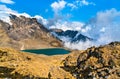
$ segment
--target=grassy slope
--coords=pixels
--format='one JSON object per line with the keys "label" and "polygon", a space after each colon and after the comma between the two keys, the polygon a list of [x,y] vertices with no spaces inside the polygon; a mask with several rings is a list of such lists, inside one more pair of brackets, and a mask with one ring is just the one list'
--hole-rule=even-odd
{"label": "grassy slope", "polygon": [[3,78],[10,77],[8,78],[17,79],[23,79],[28,77],[36,79],[40,78],[44,79],[48,78],[48,74],[51,78],[55,79],[59,78],[62,79],[66,78],[71,79],[75,79],[75,75],[78,79],[84,79],[88,78],[93,79],[94,77],[98,79],[102,78],[115,79],[119,79],[120,77],[120,43],[111,43],[111,44],[95,48],[96,47],[92,47],[86,50],[80,51],[73,51],[69,54],[65,55],[59,55],[53,56],[39,55],[28,53],[21,52],[10,48],[0,48],[0,77]]}
{"label": "grassy slope", "polygon": [[[66,72],[62,69],[59,67],[62,65],[61,62],[67,55],[61,56],[63,55],[55,56],[51,56],[39,55],[27,53],[23,53],[12,49],[10,48],[0,48],[0,68],[5,67],[7,68],[7,70],[13,69],[14,70],[8,73],[7,74],[6,77],[2,77],[4,78],[8,77],[15,78],[25,78],[26,76],[37,78],[37,77],[40,78],[48,78],[48,75],[50,71],[50,74],[54,79],[59,78],[72,78],[72,76],[67,72]],[[1,70],[0,69],[0,77],[2,78],[1,76],[6,74],[5,71],[3,74]]]}

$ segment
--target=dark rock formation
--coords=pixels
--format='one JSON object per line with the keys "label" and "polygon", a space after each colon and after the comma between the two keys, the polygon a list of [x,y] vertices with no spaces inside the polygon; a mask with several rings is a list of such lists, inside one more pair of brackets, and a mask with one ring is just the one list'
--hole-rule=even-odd
{"label": "dark rock formation", "polygon": [[[76,59],[78,60],[74,61],[74,64],[68,63],[69,62],[70,62],[75,59],[71,59],[73,58],[69,56],[64,60],[64,67],[61,67],[65,70],[69,72],[78,79],[95,79],[93,78],[100,79],[119,79],[120,77],[120,43],[118,42],[113,42],[108,45],[103,46],[95,48],[96,47],[92,47],[83,52],[78,52],[79,54],[77,58]],[[70,59],[68,61],[68,58],[72,58]]]}
{"label": "dark rock formation", "polygon": [[[72,43],[81,41],[84,42],[88,40],[91,41],[94,39],[88,37],[81,34],[77,31],[71,30],[62,31],[61,29],[52,29],[51,31],[55,32],[57,35],[58,36],[62,36],[66,38],[70,38],[70,42]],[[63,41],[64,41],[64,40],[63,39]]]}

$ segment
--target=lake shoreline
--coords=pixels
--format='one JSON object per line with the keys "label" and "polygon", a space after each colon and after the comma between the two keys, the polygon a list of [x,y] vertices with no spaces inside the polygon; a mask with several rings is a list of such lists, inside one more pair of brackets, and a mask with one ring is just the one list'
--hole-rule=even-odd
{"label": "lake shoreline", "polygon": [[45,49],[32,49],[20,50],[23,52],[27,52],[37,54],[41,54],[50,56],[55,55],[61,55],[68,54],[72,51],[62,48],[45,48],[47,49],[43,48]]}

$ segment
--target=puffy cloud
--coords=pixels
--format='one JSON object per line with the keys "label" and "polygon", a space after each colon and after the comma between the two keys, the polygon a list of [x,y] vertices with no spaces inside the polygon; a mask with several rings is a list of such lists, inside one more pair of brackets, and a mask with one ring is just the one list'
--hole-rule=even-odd
{"label": "puffy cloud", "polygon": [[[66,45],[64,46],[72,49],[79,49],[79,50],[83,49],[87,49],[89,47],[93,46],[97,46],[107,44],[114,41],[120,41],[120,30],[119,32],[120,28],[120,11],[117,10],[113,8],[113,9],[108,10],[104,11],[102,11],[98,12],[95,18],[91,19],[88,23],[83,26],[81,26],[85,28],[80,30],[83,32],[79,32],[86,36],[90,37],[94,39],[94,41],[89,41],[89,40],[85,42],[80,41],[80,42],[75,43],[71,43],[68,41],[66,41],[64,45]],[[74,28],[75,30],[75,27]]]}
{"label": "puffy cloud", "polygon": [[[120,41],[120,30],[119,32],[120,26],[120,19],[119,20],[118,22],[114,21],[110,21],[110,22],[107,26],[106,24],[105,31],[104,32],[99,34],[99,40],[98,41],[104,44],[107,43],[114,41]],[[120,14],[118,17],[114,17],[114,19],[119,17],[120,18],[120,16]],[[113,15],[114,15],[114,14],[113,13]],[[111,16],[112,16],[112,15],[111,14]],[[103,28],[104,28],[104,27],[103,26]],[[100,31],[101,31],[101,30],[100,29]]]}
{"label": "puffy cloud", "polygon": [[[100,25],[107,27],[108,25],[111,25],[111,23],[120,21],[119,17],[120,17],[120,11],[117,11],[115,8],[112,8],[113,9],[107,10],[103,12],[103,11],[97,13],[97,17],[96,17],[96,20],[97,22],[96,23],[97,23],[97,26],[99,23]],[[103,19],[103,18],[105,18]],[[107,26],[106,26],[107,25]]]}
{"label": "puffy cloud", "polygon": [[[2,17],[2,14],[13,14],[18,16],[22,15],[26,17],[30,17],[30,15],[26,13],[19,13],[16,11],[9,8],[5,5],[0,5],[0,10],[1,16],[0,17]],[[7,15],[6,17],[8,17]]]}
{"label": "puffy cloud", "polygon": [[51,25],[50,28],[56,28],[64,30],[64,31],[69,30],[75,30],[82,31],[84,29],[85,31],[85,28],[83,28],[84,23],[80,22],[75,22],[77,21],[71,22],[64,21],[66,22],[57,21],[59,22],[54,23],[54,25]]}
{"label": "puffy cloud", "polygon": [[[86,26],[90,25],[88,26],[92,28],[89,32],[88,34],[92,37],[99,37],[107,34],[107,35],[111,37],[116,36],[117,37],[115,38],[120,37],[120,35],[119,37],[120,32],[117,30],[120,29],[119,24],[120,26],[120,11],[117,11],[117,10],[113,8],[113,9],[108,10],[104,11],[98,12],[95,18],[91,20],[91,22]],[[113,38],[109,38],[111,39]]]}
{"label": "puffy cloud", "polygon": [[72,48],[70,49],[75,49],[84,50],[92,46],[94,46],[94,43],[88,40],[89,41],[83,42],[81,41],[77,43],[73,43],[67,42],[64,43],[65,47]]}
{"label": "puffy cloud", "polygon": [[[58,16],[56,17],[52,20],[47,20],[41,16],[37,15],[32,17],[32,16],[31,16],[26,13],[19,13],[16,11],[11,9],[4,5],[0,5],[0,19],[8,23],[10,23],[9,14],[13,14],[18,16],[22,15],[27,17],[31,17],[33,18],[33,17],[37,18],[38,22],[39,22],[46,26],[50,28],[56,28],[66,30],[77,30],[84,35],[92,38],[96,40],[94,42],[88,41],[84,42],[72,43],[68,42],[69,38],[68,38],[66,43],[65,41],[65,46],[73,49],[85,49],[94,45],[97,46],[99,45],[108,43],[114,41],[120,41],[120,30],[119,32],[120,26],[119,28],[120,24],[120,11],[119,11],[115,9],[114,8],[109,10],[103,11],[101,11],[97,13],[95,18],[91,19],[87,24],[81,22],[77,22],[75,21],[71,22],[65,21],[63,18],[65,17]],[[64,41],[67,38],[63,38]]]}
{"label": "puffy cloud", "polygon": [[72,3],[68,3],[67,6],[71,7],[72,11],[73,9],[77,9],[78,8],[77,5],[76,5]]}
{"label": "puffy cloud", "polygon": [[73,10],[83,6],[94,5],[96,4],[92,2],[88,2],[87,0],[75,0],[75,1],[71,3],[67,3],[67,6],[71,7],[72,9]]}
{"label": "puffy cloud", "polygon": [[26,17],[32,17],[26,13],[19,13],[16,11],[9,8],[5,5],[0,5],[0,19],[10,24],[11,24],[9,16],[11,15],[9,14],[13,14],[17,16],[18,16],[22,15]]}
{"label": "puffy cloud", "polygon": [[71,7],[72,11],[74,9],[80,8],[79,7],[91,5],[97,5],[93,2],[90,2],[86,0],[76,0],[70,3],[67,2],[63,0],[59,0],[57,3],[56,1],[51,4],[51,6],[53,10],[53,11],[57,13],[59,11],[63,9],[67,6],[67,7]]}
{"label": "puffy cloud", "polygon": [[48,20],[39,15],[35,15],[34,18],[36,18],[38,22],[46,26],[47,26],[48,22]]}
{"label": "puffy cloud", "polygon": [[85,0],[81,0],[80,2],[81,6],[84,5],[89,5],[90,3]]}
{"label": "puffy cloud", "polygon": [[23,16],[30,18],[36,18],[38,21],[39,22],[43,24],[44,25],[48,24],[47,23],[47,20],[43,18],[43,17],[38,15],[34,16],[30,16],[29,14],[25,13],[19,13],[16,11],[9,8],[5,5],[0,5],[0,20],[4,20],[3,21],[8,23],[11,24],[12,24],[10,21],[10,17],[9,19],[10,14],[13,14],[19,17],[20,16],[22,15]]}
{"label": "puffy cloud", "polygon": [[10,24],[11,24],[9,17],[9,14],[12,13],[18,13],[16,11],[12,10],[9,8],[8,8],[4,5],[0,5],[0,19]]}
{"label": "puffy cloud", "polygon": [[59,0],[58,2],[53,2],[51,5],[52,8],[55,13],[56,13],[64,8],[66,7],[64,6],[68,3],[67,2],[63,0]]}
{"label": "puffy cloud", "polygon": [[98,12],[95,18],[86,25],[86,27],[90,27],[91,29],[87,31],[84,35],[86,35],[90,37],[91,37],[96,40],[94,44],[93,42],[92,45],[101,45],[109,43],[115,41],[120,41],[120,30],[119,32],[120,28],[120,11],[117,10],[113,8],[112,9],[104,11],[102,11]]}
{"label": "puffy cloud", "polygon": [[86,1],[87,0],[78,0],[77,3],[81,5],[79,6],[82,6],[87,5],[85,6],[91,5],[95,5],[95,3]]}
{"label": "puffy cloud", "polygon": [[81,29],[82,34],[83,33],[87,33],[90,29],[91,31],[91,27],[87,26],[85,27],[83,28],[85,29]]}
{"label": "puffy cloud", "polygon": [[100,30],[100,32],[105,32],[105,27],[102,27]]}
{"label": "puffy cloud", "polygon": [[13,4],[15,3],[11,0],[0,0],[0,2],[8,4]]}
{"label": "puffy cloud", "polygon": [[0,11],[9,12],[10,12],[13,13],[11,12],[16,13],[16,11],[12,10],[5,5],[0,5]]}

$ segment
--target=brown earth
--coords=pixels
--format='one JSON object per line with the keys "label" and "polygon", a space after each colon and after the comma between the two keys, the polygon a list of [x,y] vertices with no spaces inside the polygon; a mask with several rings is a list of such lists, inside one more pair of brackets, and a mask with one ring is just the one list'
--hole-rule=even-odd
{"label": "brown earth", "polygon": [[68,72],[64,71],[60,66],[63,66],[61,61],[63,61],[67,55],[50,56],[42,55],[38,55],[29,53],[25,53],[14,50],[10,48],[0,48],[0,78],[5,78],[20,79],[24,79],[28,78],[35,79],[45,79],[49,78],[49,77],[54,79],[61,78],[61,79],[68,78],[72,79],[72,75]]}
{"label": "brown earth", "polygon": [[48,56],[44,55],[40,55],[28,53],[21,52],[10,48],[0,48],[0,78],[4,78],[21,79],[27,79],[25,78],[34,79],[120,79],[120,42],[114,42],[107,45],[98,47],[92,47],[82,51],[75,50],[70,53],[71,54],[64,55]]}

